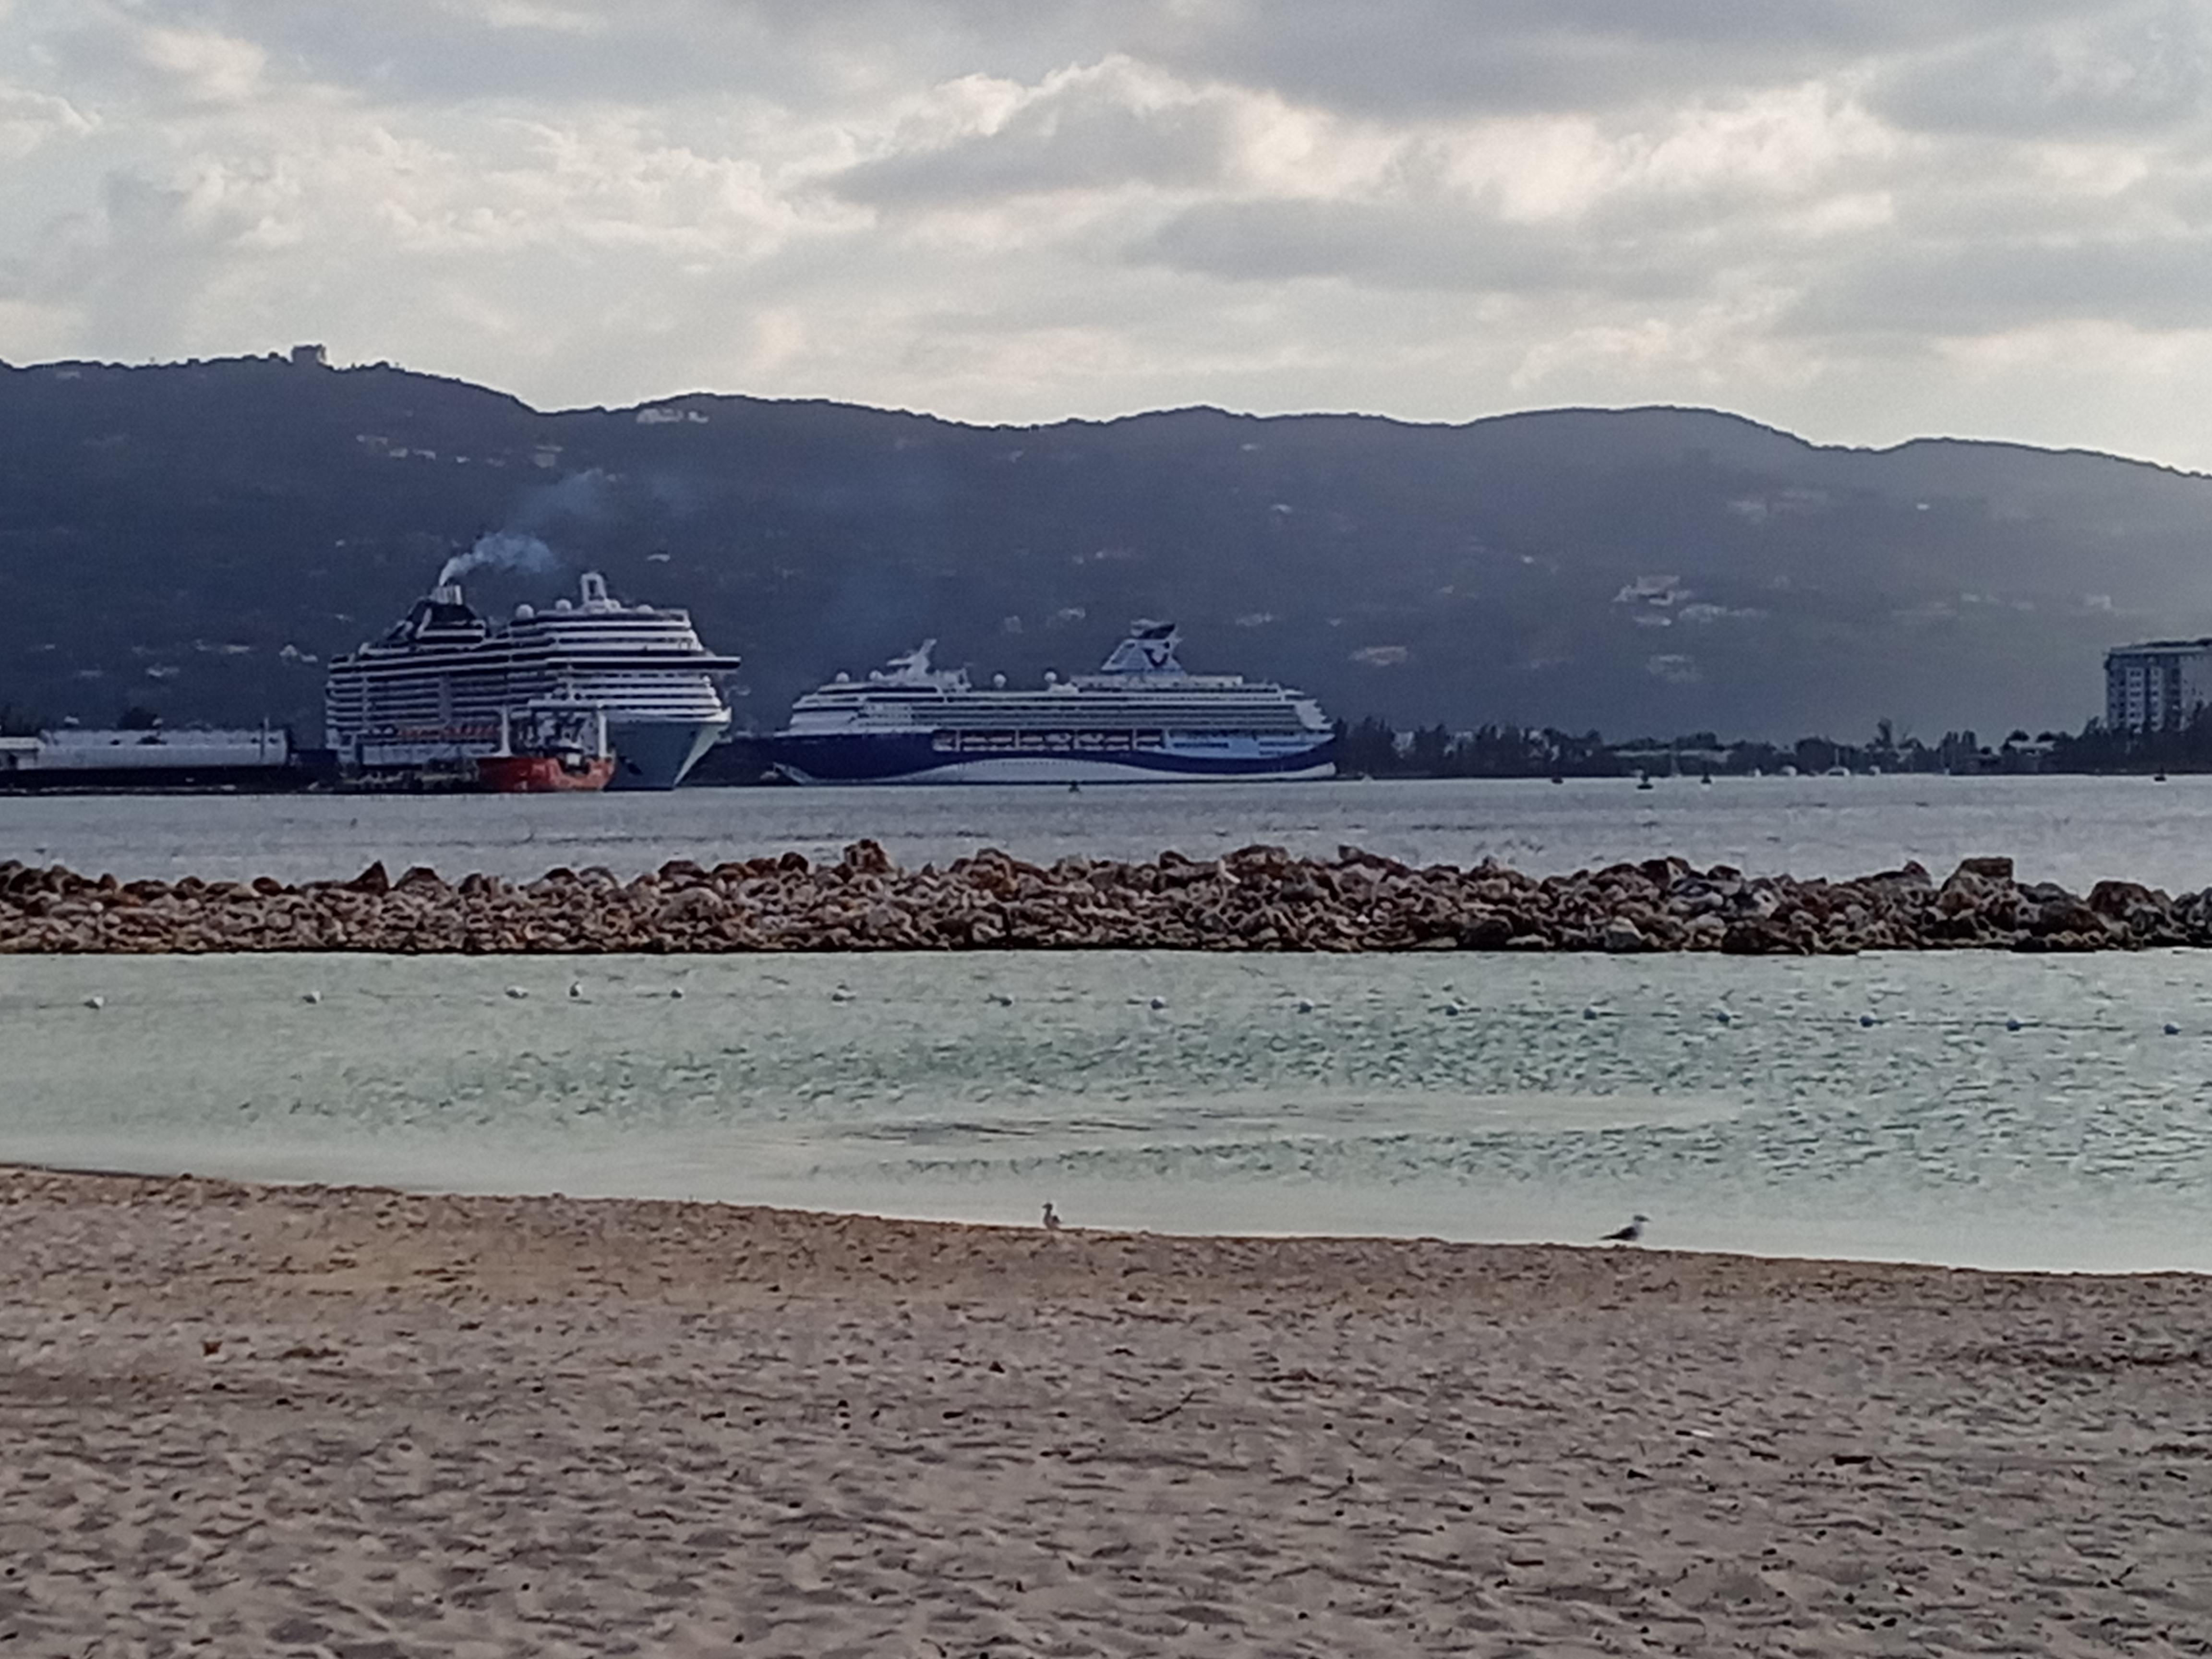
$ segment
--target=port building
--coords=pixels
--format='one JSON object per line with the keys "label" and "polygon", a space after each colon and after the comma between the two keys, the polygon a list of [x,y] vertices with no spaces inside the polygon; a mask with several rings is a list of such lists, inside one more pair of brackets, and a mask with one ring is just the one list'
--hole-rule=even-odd
{"label": "port building", "polygon": [[2212,637],[2185,641],[2150,641],[2114,648],[2106,655],[2106,727],[2115,732],[2147,732],[2178,727],[2187,723],[2198,709],[2212,702]]}

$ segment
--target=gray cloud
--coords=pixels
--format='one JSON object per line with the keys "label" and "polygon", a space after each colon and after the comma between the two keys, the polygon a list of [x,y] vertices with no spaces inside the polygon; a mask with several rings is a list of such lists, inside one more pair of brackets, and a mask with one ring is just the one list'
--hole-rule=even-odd
{"label": "gray cloud", "polygon": [[1875,330],[1951,336],[2060,322],[2100,321],[2161,330],[2212,328],[2212,230],[2166,238],[2052,244],[1996,242],[1894,250],[1825,274],[1793,313],[1794,325],[1814,332]]}
{"label": "gray cloud", "polygon": [[2151,131],[2198,119],[2206,112],[2209,51],[2200,9],[2191,5],[2168,3],[2044,32],[2012,31],[1973,40],[1899,64],[1883,77],[1874,100],[1876,107],[1901,123],[1925,131],[1982,131],[2034,137]]}
{"label": "gray cloud", "polygon": [[994,130],[860,164],[837,177],[836,190],[851,199],[882,206],[911,206],[1079,189],[1111,189],[1131,183],[1192,186],[1218,182],[1230,157],[1235,110],[1221,97],[1182,97],[1160,103],[1140,99],[1125,75],[1070,76],[1020,107]]}
{"label": "gray cloud", "polygon": [[95,199],[86,210],[55,218],[33,248],[0,260],[0,299],[67,306],[79,313],[113,354],[163,356],[209,284],[235,276],[239,240],[252,228],[250,218],[220,204],[195,204],[188,191],[130,172],[113,172],[100,179]]}
{"label": "gray cloud", "polygon": [[1262,5],[1248,3],[1152,12],[1145,37],[1164,61],[1317,101],[1375,112],[1588,111],[1731,88],[1768,88],[1814,76],[1866,58],[1961,46],[2046,21],[2142,11],[2141,0],[1933,0],[1905,5],[1889,0],[1826,0],[1814,4],[1747,5],[1716,0],[1493,0],[1476,9],[1454,0],[1402,0],[1397,4],[1349,6],[1326,0]]}
{"label": "gray cloud", "polygon": [[1189,209],[1133,248],[1132,257],[1250,283],[1304,277],[1334,277],[1395,287],[1554,295],[1571,289],[1595,289],[1617,296],[1649,300],[1679,298],[1695,292],[1703,272],[1688,251],[1587,239],[1570,227],[1518,225],[1434,199],[1393,202],[1269,200],[1211,204]]}
{"label": "gray cloud", "polygon": [[1825,437],[1882,442],[1930,428],[2090,445],[2212,465],[2193,407],[2212,366],[2212,132],[2203,8],[2193,0],[1840,0],[1764,7],[1724,0],[416,0],[319,7],[284,0],[13,0],[0,25],[0,357],[205,356],[325,338],[341,360],[389,358],[504,385],[544,404],[622,402],[696,387],[840,397],[1018,422],[1199,402],[1461,418],[1543,401],[1719,403]]}

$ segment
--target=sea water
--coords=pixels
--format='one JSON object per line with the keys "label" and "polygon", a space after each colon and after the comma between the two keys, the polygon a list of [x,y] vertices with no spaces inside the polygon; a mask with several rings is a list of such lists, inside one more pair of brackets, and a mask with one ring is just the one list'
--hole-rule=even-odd
{"label": "sea water", "polygon": [[2183,951],[2067,958],[1960,952],[1820,959],[1492,955],[1284,956],[1107,952],[685,957],[0,957],[0,1158],[80,1166],[475,1190],[727,1200],[988,1221],[1030,1222],[1048,1199],[1073,1223],[1198,1231],[1313,1231],[1583,1242],[1644,1212],[1653,1243],[2059,1269],[2212,1268],[2212,957]]}
{"label": "sea water", "polygon": [[313,879],[349,877],[380,859],[395,877],[410,864],[528,879],[553,866],[602,865],[626,877],[678,857],[705,863],[793,848],[818,860],[864,836],[878,839],[902,864],[942,863],[989,845],[1046,864],[1065,854],[1142,860],[1169,848],[1200,858],[1258,841],[1327,857],[1344,842],[1413,863],[1498,859],[1538,873],[1671,854],[1765,873],[1860,875],[1917,859],[1940,877],[1969,854],[2013,854],[2022,876],[2081,887],[2114,876],[2179,890],[2212,885],[2212,779],[1905,776],[1662,779],[1642,791],[1630,780],[1156,784],[1060,789],[901,786],[848,788],[687,789],[665,793],[503,797],[227,796],[0,797],[0,856],[134,877]]}

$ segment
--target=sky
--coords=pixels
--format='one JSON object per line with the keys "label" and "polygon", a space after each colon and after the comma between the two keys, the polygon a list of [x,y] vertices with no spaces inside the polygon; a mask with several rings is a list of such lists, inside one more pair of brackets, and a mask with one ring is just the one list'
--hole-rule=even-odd
{"label": "sky", "polygon": [[1258,412],[1349,409],[1432,422],[1569,404],[1686,404],[1729,409],[1826,442],[1883,445],[1933,433],[2092,448],[2212,471],[2212,0],[0,0],[0,359],[170,361],[325,343],[337,363],[386,361],[510,389],[538,406],[618,405],[697,390],[848,400],[1017,424],[1202,403]]}

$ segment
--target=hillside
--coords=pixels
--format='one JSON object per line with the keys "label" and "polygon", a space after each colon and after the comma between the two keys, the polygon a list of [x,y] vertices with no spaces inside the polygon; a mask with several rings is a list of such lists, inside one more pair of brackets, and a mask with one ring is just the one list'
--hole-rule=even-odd
{"label": "hillside", "polygon": [[495,391],[385,367],[336,370],[264,358],[136,368],[70,363],[0,370],[0,703],[103,722],[135,702],[177,721],[278,720],[317,731],[321,662],[394,620],[454,550],[501,528],[544,540],[559,573],[474,572],[469,592],[488,607],[544,598],[595,566],[624,597],[688,606],[711,645],[744,655],[739,718],[769,727],[805,684],[938,636],[939,659],[1021,677],[1091,668],[1135,615],[1178,619],[1190,666],[1286,678],[1318,693],[1333,710],[1462,726],[1498,720],[1632,732],[1861,735],[1885,715],[1911,731],[2078,725],[2100,707],[2100,652],[2139,635],[2212,631],[2212,480],[2095,454],[1934,440],[1881,452],[1820,447],[1731,416],[1679,409],[1531,412],[1445,428],[1343,415],[1256,418],[1200,409],[1033,428],[979,428],[862,407],[697,395],[635,410],[540,412]]}

